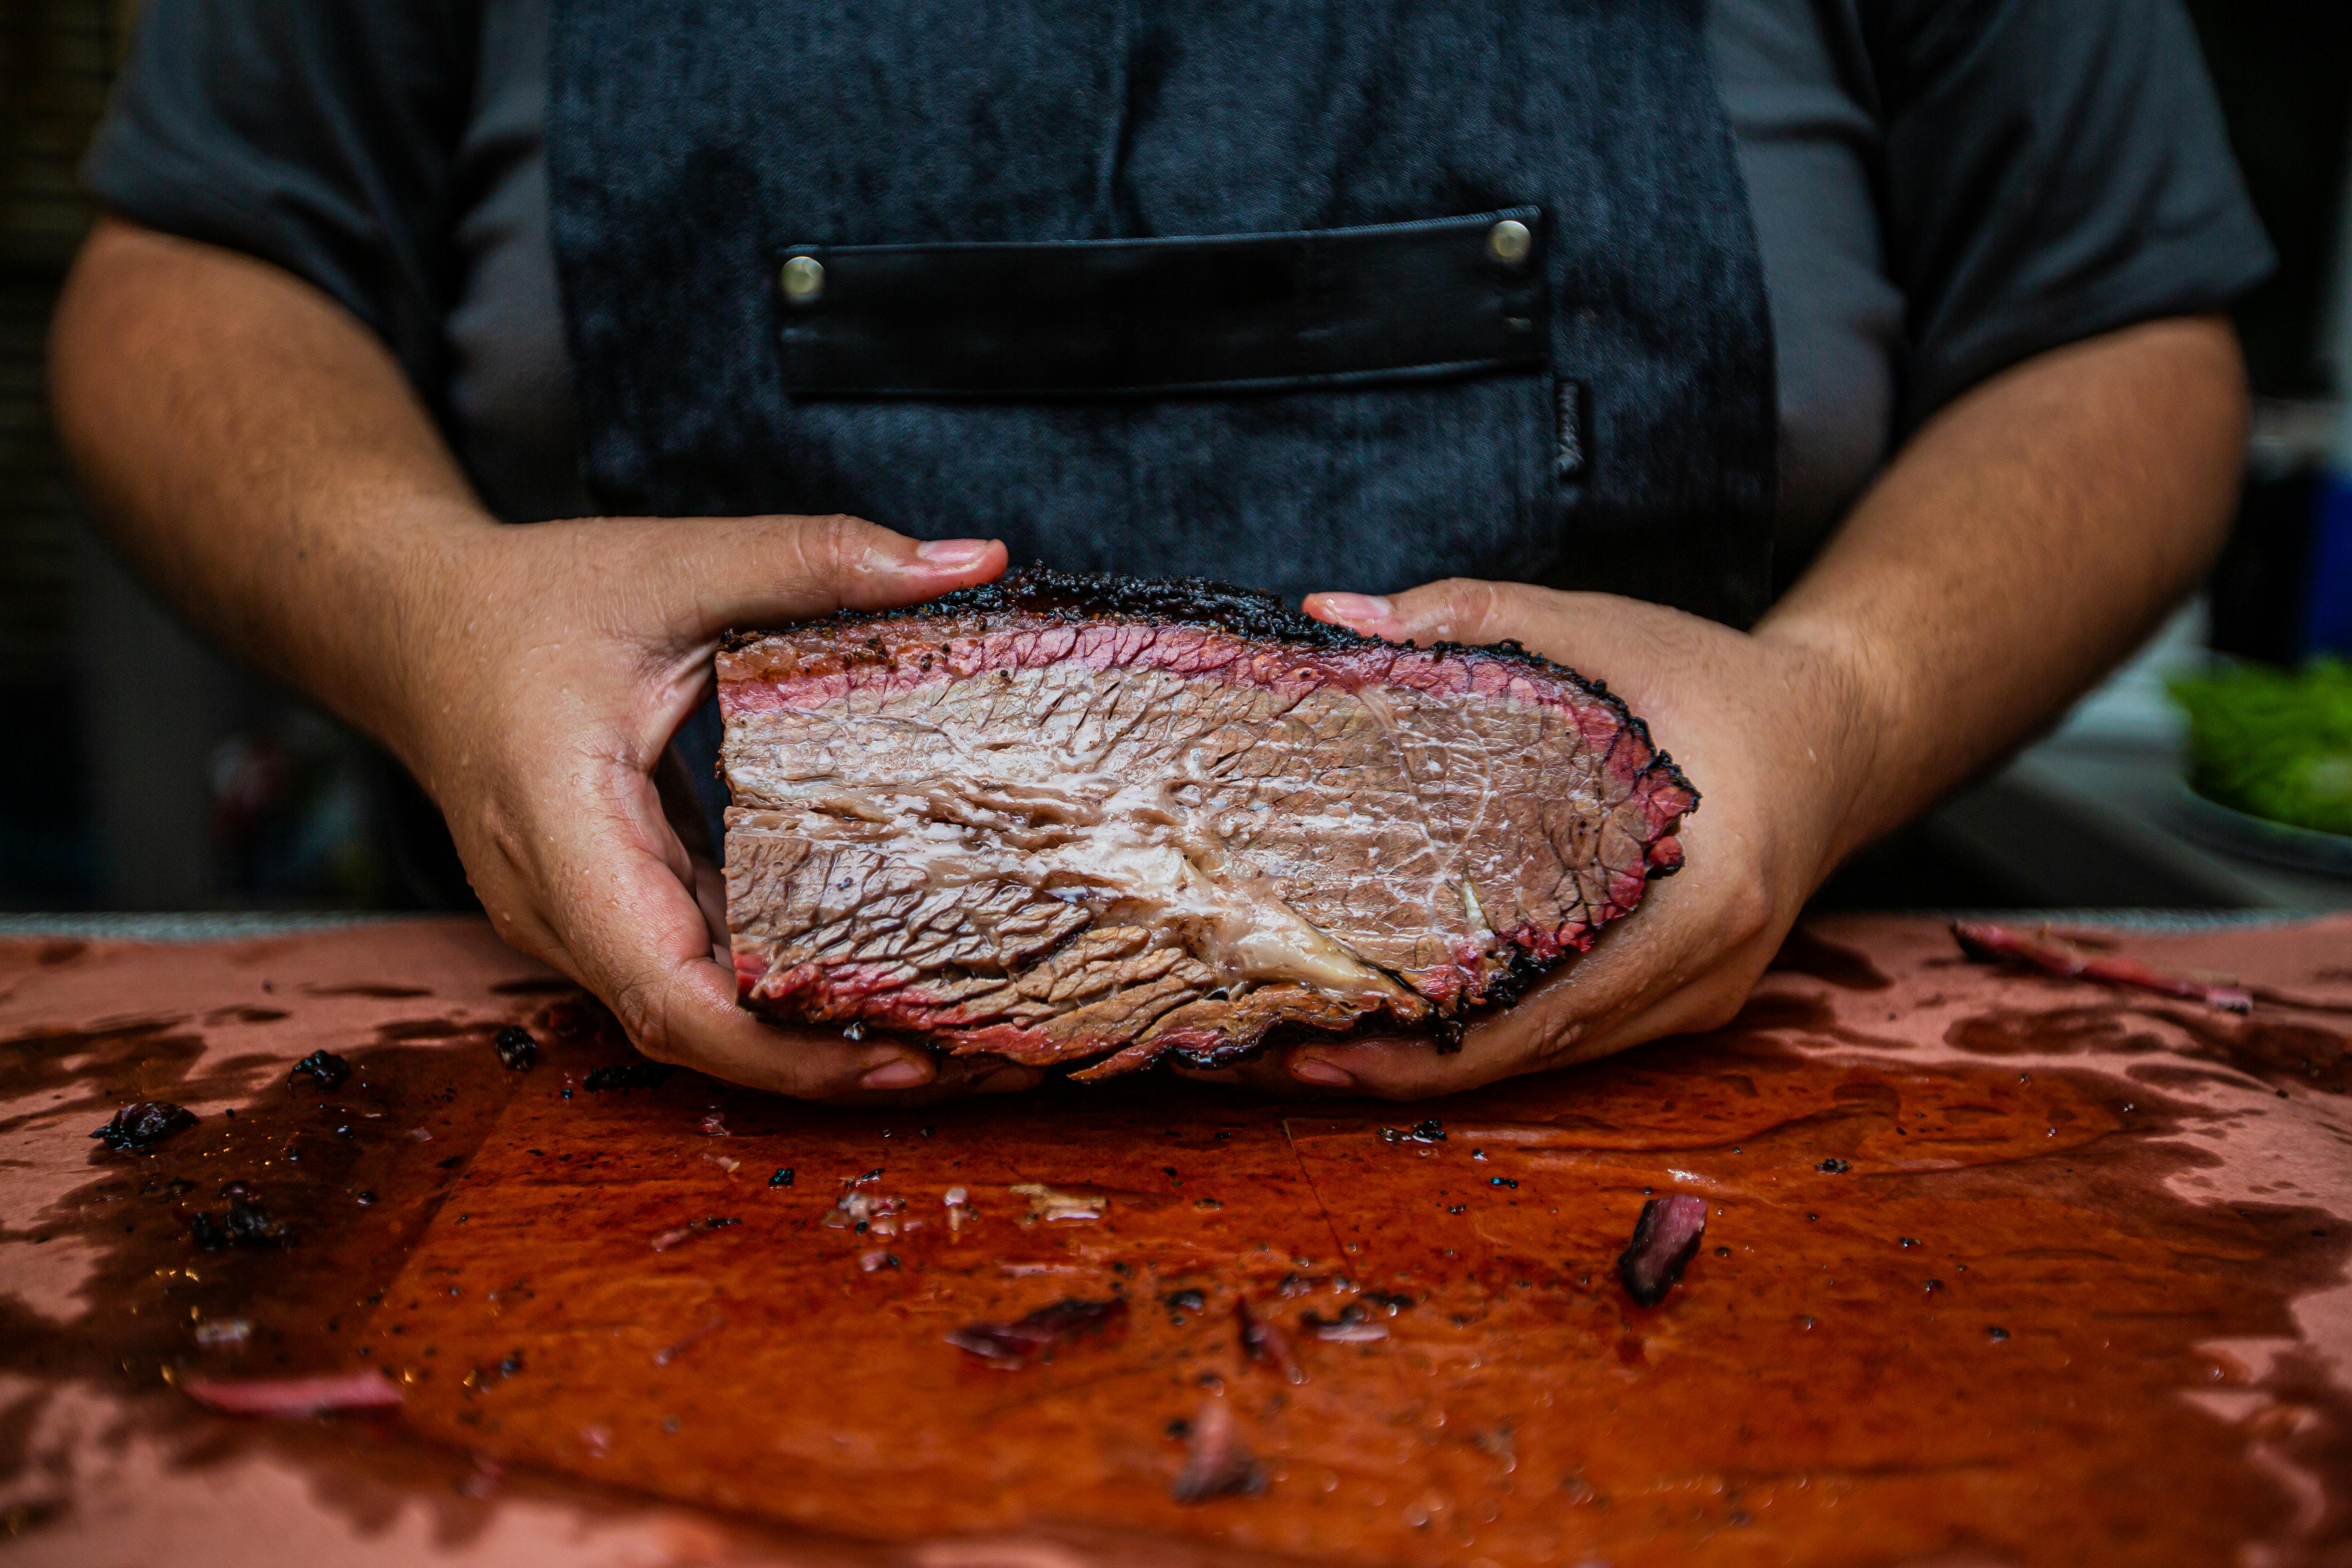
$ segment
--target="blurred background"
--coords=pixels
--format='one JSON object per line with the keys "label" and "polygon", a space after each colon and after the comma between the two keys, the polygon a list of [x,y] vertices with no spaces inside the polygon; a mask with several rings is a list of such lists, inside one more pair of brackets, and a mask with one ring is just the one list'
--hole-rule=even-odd
{"label": "blurred background", "polygon": [[[1843,907],[2310,910],[2352,908],[2352,676],[2313,657],[2352,650],[2352,11],[2345,0],[2189,0],[2242,166],[2282,259],[2278,275],[2239,312],[2259,405],[2233,542],[2204,594],[2045,741],[1840,874],[1822,900]],[[84,518],[48,428],[42,389],[43,339],[57,290],[91,212],[72,174],[127,40],[137,0],[0,0],[0,910],[403,909],[419,906],[429,880],[399,863],[384,822],[404,805],[371,750],[332,722],[230,666],[189,635],[114,563]]]}

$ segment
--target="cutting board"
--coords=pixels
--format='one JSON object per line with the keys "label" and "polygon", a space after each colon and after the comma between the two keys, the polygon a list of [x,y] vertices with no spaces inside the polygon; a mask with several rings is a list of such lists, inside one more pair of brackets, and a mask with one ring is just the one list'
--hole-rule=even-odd
{"label": "cutting board", "polygon": [[[1809,927],[1732,1027],[1425,1106],[1258,1099],[1157,1078],[916,1110],[801,1106],[677,1071],[657,1084],[601,1087],[635,1058],[601,1011],[459,925],[303,940],[256,959],[233,948],[10,950],[8,1115],[38,1155],[6,1176],[6,1260],[62,1243],[79,1259],[19,1301],[0,1363],[50,1414],[16,1412],[26,1549],[162,1529],[151,1500],[96,1529],[103,1486],[40,1488],[59,1401],[114,1401],[125,1429],[218,1448],[212,1463],[296,1467],[330,1516],[341,1488],[438,1512],[441,1548],[497,1554],[504,1513],[572,1512],[572,1542],[611,1545],[661,1505],[746,1559],[962,1563],[1254,1559],[1393,1563],[2203,1563],[2330,1561],[2352,1543],[2351,1101],[2352,924],[2111,941],[2117,952],[2292,990],[2251,1016],[1969,963],[1934,921],[1867,918]],[[256,1429],[188,1410],[173,1380],[381,1367],[404,1392],[397,1415]],[[1615,1265],[1647,1200],[1678,1193],[1705,1200],[1707,1230],[1682,1281],[1648,1309],[1627,1296]],[[145,1159],[72,1149],[73,1182],[40,1163],[121,1101],[179,1086],[206,1120]],[[293,1246],[202,1254],[185,1226],[236,1180],[298,1235]],[[1102,1304],[1101,1324],[1006,1365],[950,1342],[1070,1300]],[[1248,1458],[1226,1496],[1177,1500],[1197,1435],[1222,1426]],[[354,1066],[332,1091],[284,1074],[290,1054],[325,1043]],[[517,1024],[539,1043],[529,1071],[503,1068],[491,1041]],[[1247,1353],[1242,1314],[1282,1335],[1287,1362]],[[207,973],[204,1011],[173,1008]]]}

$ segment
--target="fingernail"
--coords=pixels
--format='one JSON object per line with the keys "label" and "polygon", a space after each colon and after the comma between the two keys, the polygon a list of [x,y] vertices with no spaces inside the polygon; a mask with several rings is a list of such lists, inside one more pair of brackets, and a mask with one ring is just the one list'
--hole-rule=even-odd
{"label": "fingernail", "polygon": [[958,539],[925,542],[918,546],[917,555],[928,564],[947,569],[961,569],[977,563],[992,548],[992,541]]}
{"label": "fingernail", "polygon": [[1343,1088],[1354,1084],[1353,1076],[1327,1058],[1312,1056],[1303,1056],[1292,1059],[1287,1068],[1293,1076],[1305,1081],[1326,1087]]}
{"label": "fingernail", "polygon": [[971,1087],[975,1094],[994,1094],[1020,1092],[1034,1087],[1043,1075],[1034,1069],[1018,1067],[1007,1067],[994,1070],[977,1079]]}
{"label": "fingernail", "polygon": [[1377,623],[1386,621],[1393,611],[1388,598],[1347,593],[1324,593],[1313,596],[1320,612],[1329,619],[1350,625]]}
{"label": "fingernail", "polygon": [[914,1087],[927,1081],[930,1075],[922,1065],[908,1058],[900,1058],[884,1063],[867,1071],[860,1079],[860,1087],[871,1089],[890,1089]]}

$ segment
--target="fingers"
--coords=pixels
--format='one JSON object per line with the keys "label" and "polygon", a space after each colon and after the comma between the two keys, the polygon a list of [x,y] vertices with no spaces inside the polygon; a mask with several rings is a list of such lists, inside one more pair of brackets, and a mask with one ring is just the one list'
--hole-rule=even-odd
{"label": "fingers", "polygon": [[1520,1026],[1515,1014],[1506,1013],[1465,1030],[1457,1049],[1443,1052],[1430,1038],[1370,1037],[1332,1043],[1312,1042],[1280,1047],[1229,1068],[1178,1071],[1199,1080],[1229,1083],[1271,1094],[1370,1097],[1402,1100],[1432,1098],[1471,1089],[1506,1078],[1584,1059],[1572,1047],[1580,1032],[1573,1027],[1556,1035]]}
{"label": "fingers", "polygon": [[1001,542],[965,539],[920,542],[858,518],[835,516],[687,520],[663,526],[661,571],[686,596],[673,613],[684,613],[693,624],[674,628],[688,637],[707,637],[733,627],[766,626],[832,614],[839,609],[882,610],[917,603],[955,589],[990,581],[1003,573],[1007,557]]}
{"label": "fingers", "polygon": [[654,1059],[684,1065],[731,1081],[803,1098],[825,1099],[885,1091],[968,1092],[979,1083],[982,1070],[961,1067],[943,1074],[930,1053],[906,1042],[882,1038],[853,1043],[835,1036],[781,1031],[739,1007],[732,968],[715,960],[711,920],[671,860],[684,852],[666,823],[653,781],[621,766],[572,780],[530,808],[531,826],[466,845],[468,868],[504,936],[555,963],[607,1002],[638,1049]]}
{"label": "fingers", "polygon": [[1522,1015],[1537,999],[1533,993],[1515,1009],[1465,1029],[1458,1049],[1442,1052],[1433,1041],[1422,1037],[1364,1037],[1343,1042],[1295,1044],[1226,1069],[1179,1071],[1199,1080],[1229,1083],[1271,1094],[1368,1097],[1412,1101],[1462,1092],[1512,1077],[1569,1066],[1615,1052],[1651,1036],[1634,1037],[1621,1029],[1596,1026],[1601,1020],[1576,1016],[1542,1019]]}
{"label": "fingers", "polygon": [[1444,640],[1475,646],[1510,640],[1622,689],[1630,699],[1638,694],[1654,705],[1667,699],[1674,671],[1713,668],[1727,660],[1736,665],[1751,656],[1744,635],[1661,607],[1610,595],[1556,591],[1518,584],[1451,578],[1384,597],[1325,592],[1307,596],[1303,608],[1312,616],[1366,635],[1425,646]]}
{"label": "fingers", "polygon": [[937,1061],[935,1075],[929,1081],[904,1090],[859,1089],[824,1097],[831,1103],[852,1105],[930,1105],[971,1096],[1024,1092],[1037,1087],[1046,1076],[1043,1070],[992,1056],[946,1057]]}
{"label": "fingers", "polygon": [[[808,1098],[887,1093],[935,1096],[1026,1086],[1034,1075],[998,1063],[941,1065],[911,1042],[781,1032],[740,1008],[726,945],[723,886],[709,856],[697,854],[698,816],[666,751],[678,726],[709,689],[711,642],[719,630],[914,603],[999,575],[1006,554],[996,541],[920,542],[853,517],[725,519],[593,519],[494,531],[453,586],[413,686],[423,720],[407,752],[446,814],[477,889],[506,940],[562,967],[604,1000],[645,1054],[742,1083]],[[663,812],[663,786],[678,808],[677,832]]]}
{"label": "fingers", "polygon": [[1470,579],[1447,579],[1390,596],[1373,596],[1345,593],[1320,593],[1307,596],[1303,606],[1307,615],[1372,637],[1425,645],[1442,640],[1481,645],[1513,634],[1495,626],[1518,608],[1514,600],[1525,591],[1517,586]]}
{"label": "fingers", "polygon": [[716,963],[704,961],[679,966],[680,980],[666,999],[666,1016],[641,1037],[638,1026],[623,1020],[643,1054],[735,1083],[799,1098],[856,1104],[932,1104],[970,1095],[1015,1092],[1035,1087],[1038,1071],[993,1058],[938,1059],[914,1045],[890,1038],[852,1043],[835,1034],[782,1028],[765,1023],[735,1005],[731,973]]}
{"label": "fingers", "polygon": [[1719,1026],[1733,1016],[1769,960],[1786,925],[1738,879],[1709,878],[1703,872],[1655,886],[1637,916],[1606,931],[1593,950],[1542,981],[1512,1006],[1469,1026],[1455,1050],[1442,1052],[1428,1039],[1380,1037],[1294,1044],[1227,1069],[1186,1071],[1185,1076],[1279,1094],[1315,1094],[1417,1100],[1469,1090],[1510,1077],[1587,1062],[1665,1035]]}
{"label": "fingers", "polygon": [[1550,1020],[1520,1012],[1507,1012],[1465,1031],[1460,1051],[1442,1053],[1427,1039],[1372,1038],[1335,1046],[1295,1046],[1270,1061],[1252,1087],[1411,1101],[1462,1092],[1528,1073],[1558,1069],[1601,1058],[1665,1036],[1716,1026],[1737,1006],[1743,983],[1726,1010],[1723,987],[1711,984],[1673,991],[1654,1005]]}

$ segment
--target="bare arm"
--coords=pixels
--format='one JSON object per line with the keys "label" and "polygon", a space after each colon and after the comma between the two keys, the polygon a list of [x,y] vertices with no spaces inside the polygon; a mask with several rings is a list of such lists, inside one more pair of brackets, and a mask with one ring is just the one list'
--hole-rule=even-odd
{"label": "bare arm", "polygon": [[408,622],[414,586],[440,576],[491,525],[388,351],[336,304],[288,274],[244,257],[102,219],[76,263],[54,321],[50,362],[51,396],[60,435],[101,522],[137,567],[201,627],[236,653],[383,738],[405,757],[403,667],[425,631]]}
{"label": "bare arm", "polygon": [[2234,508],[2249,411],[2243,365],[2234,332],[2224,321],[2199,318],[2152,322],[2042,355],[1969,393],[1922,428],[1869,492],[1820,559],[1759,628],[1761,637],[1839,656],[1868,691],[1868,757],[1832,849],[1831,864],[1903,822],[2035,732],[2140,641],[2203,576],[2221,548]]}
{"label": "bare arm", "polygon": [[[642,1050],[735,1079],[803,1094],[968,1088],[971,1074],[898,1043],[783,1035],[733,1006],[733,976],[712,950],[722,930],[712,880],[666,819],[653,778],[671,735],[706,691],[715,637],[728,626],[910,603],[1000,573],[1003,547],[969,540],[925,545],[853,518],[608,519],[506,528],[483,510],[405,379],[381,342],[335,303],[279,268],[111,220],[100,224],[77,263],[55,319],[50,378],[58,428],[102,521],[130,558],[196,623],[233,650],[379,738],[399,756],[443,808],[477,891],[506,940],[570,973],[614,1005]],[[1005,1067],[986,1088],[1022,1088],[1035,1075]]]}
{"label": "bare arm", "polygon": [[1983,384],[1940,414],[1906,445],[1810,572],[1750,635],[1617,597],[1454,579],[1384,600],[1335,593],[1309,598],[1309,613],[1394,639],[1519,640],[1621,690],[1705,795],[1681,835],[1689,858],[1682,875],[1653,886],[1638,914],[1515,1009],[1471,1029],[1455,1056],[1398,1042],[1298,1047],[1229,1076],[1296,1089],[1301,1083],[1414,1098],[1609,1053],[1672,1032],[1720,1026],[1736,1013],[1811,894],[1844,856],[1906,820],[2034,732],[2147,634],[2211,563],[2231,515],[2247,416],[2242,364],[2232,331],[2220,321],[2179,319],[2132,328],[2040,356]]}

